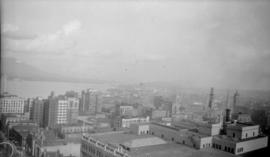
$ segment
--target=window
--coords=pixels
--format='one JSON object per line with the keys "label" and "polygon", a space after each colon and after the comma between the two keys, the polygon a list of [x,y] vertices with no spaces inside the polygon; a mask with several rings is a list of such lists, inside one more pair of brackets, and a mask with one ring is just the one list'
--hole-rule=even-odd
{"label": "window", "polygon": [[185,141],[181,142],[184,144],[185,144]]}
{"label": "window", "polygon": [[171,138],[172,141],[174,141],[174,138]]}
{"label": "window", "polygon": [[233,137],[235,137],[235,133],[233,131]]}
{"label": "window", "polygon": [[164,138],[164,136],[165,135],[161,134],[161,138]]}
{"label": "window", "polygon": [[255,136],[255,132],[253,132],[253,136]]}
{"label": "window", "polygon": [[248,135],[246,132],[246,137],[247,139]]}

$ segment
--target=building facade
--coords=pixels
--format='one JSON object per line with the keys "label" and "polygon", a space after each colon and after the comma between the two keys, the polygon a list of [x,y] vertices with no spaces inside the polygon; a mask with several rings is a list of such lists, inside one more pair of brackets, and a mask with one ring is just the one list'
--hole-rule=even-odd
{"label": "building facade", "polygon": [[44,121],[45,127],[54,128],[55,128],[59,125],[63,124],[67,124],[68,122],[68,112],[69,104],[66,98],[62,97],[51,97],[45,102],[44,111]]}
{"label": "building facade", "polygon": [[37,123],[38,124],[40,125],[38,126],[44,126],[44,100],[38,97],[34,99],[32,103],[33,104],[31,108],[30,117],[30,119]]}
{"label": "building facade", "polygon": [[79,110],[81,114],[86,113],[96,113],[101,111],[101,108],[99,100],[99,96],[97,92],[95,91],[90,90],[92,89],[87,89],[86,91],[82,91],[81,96],[80,105]]}
{"label": "building facade", "polygon": [[5,94],[7,95],[2,95],[0,99],[0,114],[24,114],[24,99],[19,97],[15,95],[11,95]]}
{"label": "building facade", "polygon": [[66,123],[72,124],[77,122],[77,118],[79,114],[79,99],[74,97],[68,97],[67,100],[68,104],[67,119],[68,122]]}

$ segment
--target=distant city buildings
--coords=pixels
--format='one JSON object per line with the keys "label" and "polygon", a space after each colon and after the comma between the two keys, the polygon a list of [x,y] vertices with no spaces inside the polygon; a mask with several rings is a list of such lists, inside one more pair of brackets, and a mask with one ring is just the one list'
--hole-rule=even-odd
{"label": "distant city buildings", "polygon": [[15,95],[11,95],[7,93],[2,95],[1,94],[0,101],[0,114],[24,114],[24,99],[19,97]]}
{"label": "distant city buildings", "polygon": [[87,89],[85,92],[84,89],[81,93],[81,98],[79,110],[81,114],[88,113],[95,114],[99,112],[101,112],[101,108],[99,100],[99,94],[95,91],[90,90],[92,89]]}
{"label": "distant city buildings", "polygon": [[[116,88],[103,92],[98,92],[90,89],[83,91],[81,95],[73,91],[69,91],[62,95],[55,96],[53,91],[48,98],[44,99],[38,97],[25,100],[16,96],[6,95],[1,97],[1,125],[7,137],[23,150],[35,157],[51,157],[52,155],[60,157],[74,156],[89,157],[134,157],[149,156],[161,157],[166,156],[177,157],[184,152],[203,154],[206,156],[237,155],[267,147],[268,137],[262,134],[261,128],[258,124],[253,122],[253,118],[249,113],[241,112],[235,112],[237,107],[239,93],[234,94],[232,107],[227,100],[224,106],[222,101],[214,94],[214,89],[210,89],[209,100],[202,101],[201,95],[191,94],[191,96],[185,96],[186,100],[178,95],[168,96],[166,89],[160,93],[154,90],[146,90],[139,88]],[[150,97],[147,101],[137,101],[144,98],[144,94]],[[265,113],[265,118],[270,117],[266,112],[259,112],[258,114]],[[3,106],[16,109],[8,109],[2,110]],[[30,111],[30,118],[27,116]],[[138,102],[148,102],[146,104]]]}

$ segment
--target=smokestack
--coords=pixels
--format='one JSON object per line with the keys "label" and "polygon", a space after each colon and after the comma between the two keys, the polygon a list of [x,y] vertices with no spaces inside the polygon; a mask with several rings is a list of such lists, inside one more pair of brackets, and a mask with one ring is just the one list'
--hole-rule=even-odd
{"label": "smokestack", "polygon": [[231,110],[227,108],[226,110],[225,121],[227,122],[231,121],[231,112],[230,114]]}
{"label": "smokestack", "polygon": [[97,114],[98,110],[98,95],[96,93],[95,98],[96,99],[95,101],[96,105],[95,103],[95,114]]}
{"label": "smokestack", "polygon": [[236,91],[233,97],[233,112],[236,113],[236,103],[237,105],[239,95],[238,91]]}
{"label": "smokestack", "polygon": [[208,106],[211,110],[213,101],[214,93],[214,88],[212,88],[210,89],[209,100]]}
{"label": "smokestack", "polygon": [[226,99],[225,102],[226,108],[229,108],[229,91],[227,91]]}

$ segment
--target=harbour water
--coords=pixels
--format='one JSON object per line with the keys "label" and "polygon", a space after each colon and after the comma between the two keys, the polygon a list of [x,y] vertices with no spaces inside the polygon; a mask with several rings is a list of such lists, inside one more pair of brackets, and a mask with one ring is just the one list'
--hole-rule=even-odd
{"label": "harbour water", "polygon": [[21,97],[27,98],[32,97],[36,97],[38,96],[44,98],[48,97],[51,91],[54,91],[56,95],[60,94],[64,94],[67,91],[72,90],[77,92],[81,92],[83,90],[90,89],[88,88],[103,91],[109,88],[111,88],[115,86],[117,86],[112,84],[98,83],[92,83],[94,84],[87,83],[83,83],[63,82],[55,82],[35,81],[14,80],[7,80],[5,84],[5,91],[9,92],[11,94],[15,94]]}

